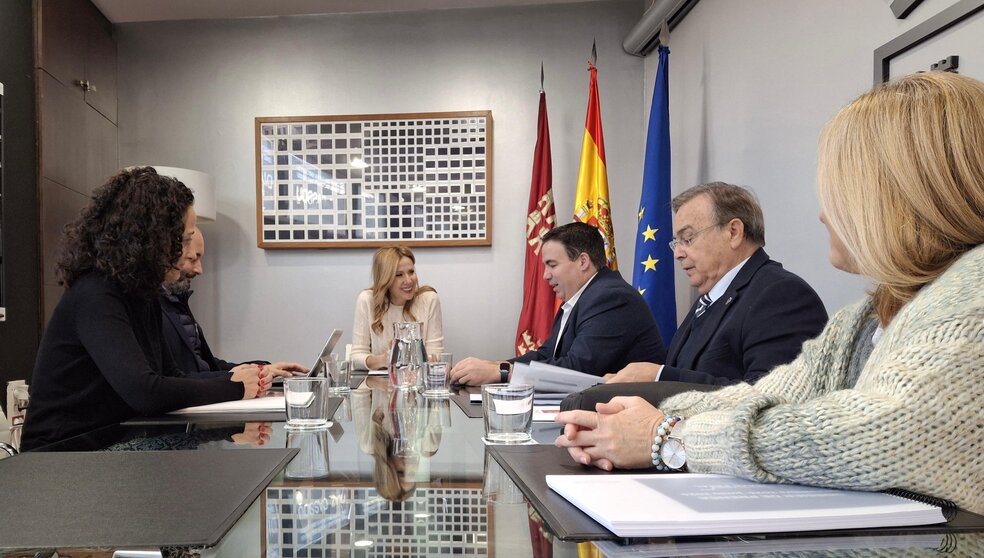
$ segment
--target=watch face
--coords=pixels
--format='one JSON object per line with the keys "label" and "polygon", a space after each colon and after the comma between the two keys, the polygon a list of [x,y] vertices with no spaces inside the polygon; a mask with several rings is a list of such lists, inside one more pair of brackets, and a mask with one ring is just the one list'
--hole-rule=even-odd
{"label": "watch face", "polygon": [[686,453],[683,444],[679,439],[673,438],[668,438],[663,444],[660,449],[660,453],[663,463],[672,470],[680,470],[686,463]]}

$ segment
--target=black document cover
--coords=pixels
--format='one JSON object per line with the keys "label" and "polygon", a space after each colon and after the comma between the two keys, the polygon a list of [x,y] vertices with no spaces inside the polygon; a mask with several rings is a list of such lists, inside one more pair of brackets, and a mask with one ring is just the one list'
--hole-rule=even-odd
{"label": "black document cover", "polygon": [[214,546],[298,450],[264,449],[139,452],[30,452],[0,461],[0,486],[4,492],[0,514],[0,545],[4,548]]}
{"label": "black document cover", "polygon": [[488,446],[488,451],[520,489],[547,525],[550,531],[560,539],[565,541],[606,540],[617,539],[616,536],[548,487],[545,478],[547,474],[611,474],[592,467],[585,467],[573,461],[566,450],[552,445],[539,445],[509,446],[502,445]]}
{"label": "black document cover", "polygon": [[[604,540],[622,540],[602,526],[547,486],[545,475],[584,474],[639,474],[639,470],[607,472],[578,464],[571,459],[566,449],[550,445],[504,446],[487,446],[488,451],[520,489],[545,522],[550,532],[565,541]],[[913,526],[875,529],[857,529],[803,533],[812,536],[880,536],[898,534],[984,532],[984,517],[963,510],[943,509],[948,522],[941,525]],[[777,538],[797,536],[797,533],[763,534]],[[688,537],[678,537],[684,541]]]}
{"label": "black document cover", "polygon": [[452,388],[452,393],[449,397],[457,404],[464,414],[470,418],[479,418],[483,417],[483,409],[481,403],[470,403],[470,393],[481,393],[481,386],[462,386],[458,388]]}

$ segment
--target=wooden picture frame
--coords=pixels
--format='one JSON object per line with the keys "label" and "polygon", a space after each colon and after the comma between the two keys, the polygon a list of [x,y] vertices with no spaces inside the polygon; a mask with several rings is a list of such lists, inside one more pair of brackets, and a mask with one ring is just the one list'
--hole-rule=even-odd
{"label": "wooden picture frame", "polygon": [[256,181],[256,224],[258,248],[271,249],[327,248],[362,248],[399,244],[409,246],[490,246],[492,237],[492,173],[493,121],[491,111],[468,111],[401,114],[255,117]]}

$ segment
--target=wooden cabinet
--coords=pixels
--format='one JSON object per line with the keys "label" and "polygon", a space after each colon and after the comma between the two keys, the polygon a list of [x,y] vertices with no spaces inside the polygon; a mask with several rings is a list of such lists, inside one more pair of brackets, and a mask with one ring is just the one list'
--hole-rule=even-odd
{"label": "wooden cabinet", "polygon": [[39,224],[43,318],[45,324],[62,293],[54,272],[60,250],[62,230],[89,201],[94,189],[115,173],[119,167],[118,143],[116,77],[117,52],[110,22],[87,0],[35,0],[35,23],[36,29],[35,70],[38,101],[39,185]]}
{"label": "wooden cabinet", "polygon": [[117,124],[117,49],[112,34],[112,25],[89,0],[38,0],[36,66],[43,69],[113,123]]}

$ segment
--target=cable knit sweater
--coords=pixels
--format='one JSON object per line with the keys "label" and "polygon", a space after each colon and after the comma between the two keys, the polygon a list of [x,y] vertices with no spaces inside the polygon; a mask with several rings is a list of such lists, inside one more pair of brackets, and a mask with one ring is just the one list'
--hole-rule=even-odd
{"label": "cable knit sweater", "polygon": [[754,385],[740,384],[709,393],[687,392],[664,401],[663,412],[688,418],[683,436],[691,472],[730,474],[763,482],[786,482],[847,489],[878,490],[896,487],[947,499],[975,513],[984,514],[984,316],[984,245],[967,252],[934,282],[926,286],[893,318],[865,365],[854,388],[845,389],[854,340],[872,311],[869,299],[844,308],[833,317],[819,337],[804,344],[802,352],[792,363],[778,367]]}
{"label": "cable knit sweater", "polygon": [[[372,330],[372,298],[371,291],[367,289],[360,292],[357,299],[353,327],[351,360],[355,369],[367,371],[366,358],[373,354],[378,354],[386,351],[393,336],[393,323],[409,320],[404,307],[390,304],[382,318],[383,330],[379,333]],[[422,334],[427,355],[436,355],[444,351],[444,342],[441,306],[437,293],[433,291],[418,292],[413,303],[413,314],[418,322],[422,322]]]}

